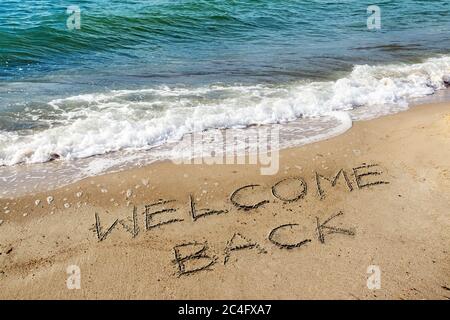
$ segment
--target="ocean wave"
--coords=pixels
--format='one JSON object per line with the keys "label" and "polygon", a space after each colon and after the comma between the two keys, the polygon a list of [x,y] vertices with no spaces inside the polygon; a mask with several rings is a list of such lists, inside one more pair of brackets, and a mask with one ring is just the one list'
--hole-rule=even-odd
{"label": "ocean wave", "polygon": [[80,95],[49,101],[49,115],[39,121],[48,121],[48,129],[30,132],[0,132],[0,165],[10,166],[20,163],[38,163],[57,158],[68,160],[88,157],[123,150],[142,150],[179,140],[186,134],[210,129],[243,128],[254,125],[265,125],[277,123],[286,123],[302,118],[335,117],[339,127],[347,120],[341,114],[364,107],[364,115],[353,116],[354,120],[395,112],[407,108],[410,99],[431,95],[438,90],[445,88],[444,78],[450,74],[450,56],[442,56],[429,59],[417,64],[397,64],[373,66],[358,65],[346,76],[335,81],[315,82],[305,81],[280,85],[224,85],[218,84],[200,87],[169,87],[165,86],[138,90],[120,90]]}

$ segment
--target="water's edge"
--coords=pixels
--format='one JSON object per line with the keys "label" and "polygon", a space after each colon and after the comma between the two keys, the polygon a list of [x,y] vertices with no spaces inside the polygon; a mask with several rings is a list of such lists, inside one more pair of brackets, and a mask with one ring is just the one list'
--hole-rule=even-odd
{"label": "water's edge", "polygon": [[[80,181],[95,176],[99,176],[129,170],[138,167],[143,167],[153,165],[162,162],[179,162],[181,159],[157,158],[153,158],[148,155],[149,151],[141,151],[139,156],[135,153],[130,155],[125,153],[120,152],[71,161],[55,161],[38,164],[22,164],[9,167],[0,167],[0,175],[3,182],[0,186],[0,198],[4,199],[8,198],[12,199],[18,197],[43,192],[48,192]],[[366,119],[355,120],[352,122],[367,121],[401,112],[407,112],[412,108],[420,106],[438,103],[450,102],[450,89],[437,91],[434,95],[419,98],[409,101],[409,107],[404,110]],[[352,125],[326,136],[296,145],[295,146],[281,139],[278,151],[294,148],[298,148],[308,144],[311,144],[336,137],[351,129]],[[286,125],[288,126],[295,125],[295,121]],[[248,153],[244,153],[246,152],[237,154],[241,156]],[[251,128],[241,130],[251,130]]]}

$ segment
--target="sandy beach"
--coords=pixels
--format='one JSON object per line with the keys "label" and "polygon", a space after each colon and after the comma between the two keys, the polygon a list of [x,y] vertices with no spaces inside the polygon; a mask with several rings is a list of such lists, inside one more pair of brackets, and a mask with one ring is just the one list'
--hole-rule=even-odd
{"label": "sandy beach", "polygon": [[[275,175],[261,176],[258,165],[182,165],[164,162],[122,172],[89,178],[53,191],[0,200],[0,299],[103,299],[399,299],[450,299],[450,103],[416,106],[408,111],[367,121],[356,122],[350,130],[334,138],[280,152],[279,172]],[[68,289],[68,266],[76,266],[80,276],[80,289]],[[368,288],[368,279],[376,268],[380,273],[379,289]]]}

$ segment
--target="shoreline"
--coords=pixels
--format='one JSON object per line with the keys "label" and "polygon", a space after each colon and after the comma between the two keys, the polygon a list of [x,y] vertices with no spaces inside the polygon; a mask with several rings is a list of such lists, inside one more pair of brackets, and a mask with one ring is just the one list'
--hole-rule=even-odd
{"label": "shoreline", "polygon": [[[158,159],[158,154],[153,154],[154,150],[166,146],[162,145],[148,150],[134,151],[121,150],[100,155],[94,155],[86,158],[58,161],[48,161],[43,163],[23,164],[3,167],[3,173],[9,177],[3,179],[6,187],[0,189],[0,199],[10,199],[15,197],[10,195],[12,191],[19,196],[31,195],[40,188],[48,192],[94,177],[108,174],[121,172],[165,162],[176,163],[184,160],[174,158]],[[432,95],[414,99],[409,102],[408,109],[378,116],[374,118],[352,120],[350,127],[346,129],[328,128],[327,137],[323,138],[321,133],[311,137],[309,141],[287,146],[289,138],[285,136],[280,139],[281,145],[278,151],[298,148],[336,137],[348,131],[355,123],[369,121],[407,111],[413,108],[430,105],[450,102],[450,88],[439,90]],[[299,119],[288,123],[280,124],[280,128],[286,128],[298,124]],[[248,153],[243,156],[242,151],[238,151],[238,158],[248,157]],[[275,124],[260,126],[264,129],[271,129]],[[246,131],[259,126],[252,126],[240,130]],[[193,156],[189,161],[194,162],[200,156]],[[176,147],[176,143],[168,149]],[[206,139],[212,138],[205,135]],[[171,154],[166,152],[166,157]],[[226,131],[235,129],[223,129]]]}
{"label": "shoreline", "polygon": [[[11,199],[0,198],[0,278],[2,298],[41,298],[74,299],[79,298],[246,299],[318,299],[450,299],[449,287],[450,195],[444,191],[450,187],[450,102],[412,107],[406,111],[370,120],[354,122],[348,131],[332,138],[280,151],[280,171],[274,176],[261,176],[257,165],[176,165],[169,160],[119,172],[90,177],[55,190]],[[66,286],[68,265],[78,265],[81,272],[81,290],[69,290]],[[380,290],[369,290],[366,284],[368,266],[380,266],[382,274]]]}
{"label": "shoreline", "polygon": [[[358,121],[406,110],[409,103],[427,103],[438,100],[438,96],[446,96],[450,101],[449,90],[448,69],[450,58],[443,53],[407,63],[398,61],[384,64],[357,64],[334,79],[311,81],[300,80],[272,85],[263,83],[259,85],[223,83],[195,86],[188,90],[182,85],[100,91],[67,93],[42,104],[43,120],[38,117],[31,121],[45,121],[47,125],[38,130],[19,130],[7,131],[3,136],[0,173],[4,182],[0,189],[0,197],[4,198],[37,190],[57,188],[90,176],[129,168],[138,165],[146,165],[157,160],[184,156],[185,149],[173,154],[171,148],[180,138],[206,130],[214,133],[215,128],[228,128],[228,132],[243,127],[250,128],[254,124],[283,123],[281,136],[285,135],[283,148],[303,145],[324,137],[331,137],[348,129],[354,121]],[[152,103],[160,97],[167,104],[153,116],[146,116],[140,104]],[[188,112],[184,104],[197,106]],[[22,112],[18,101],[17,117]],[[11,123],[23,121],[12,117]],[[302,117],[301,124],[294,124]],[[57,174],[47,174],[53,170]],[[98,114],[97,109],[104,110]]]}

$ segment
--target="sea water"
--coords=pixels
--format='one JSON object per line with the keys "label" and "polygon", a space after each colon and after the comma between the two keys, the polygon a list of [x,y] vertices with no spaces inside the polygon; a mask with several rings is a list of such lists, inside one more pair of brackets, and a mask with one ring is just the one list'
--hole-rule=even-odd
{"label": "sea water", "polygon": [[[339,134],[350,128],[353,122],[405,110],[414,100],[430,96],[446,87],[445,79],[450,75],[450,2],[442,0],[420,1],[416,0],[378,1],[380,25],[369,29],[367,20],[372,14],[369,1],[289,0],[161,0],[154,1],[80,0],[71,2],[54,0],[1,0],[0,5],[0,176],[3,180],[0,196],[15,195],[22,189],[52,187],[91,175],[177,156],[170,147],[190,133],[224,129],[239,130],[256,126],[279,126],[283,148],[307,143]],[[79,25],[72,29],[69,24],[75,12],[69,6],[78,8]]]}

